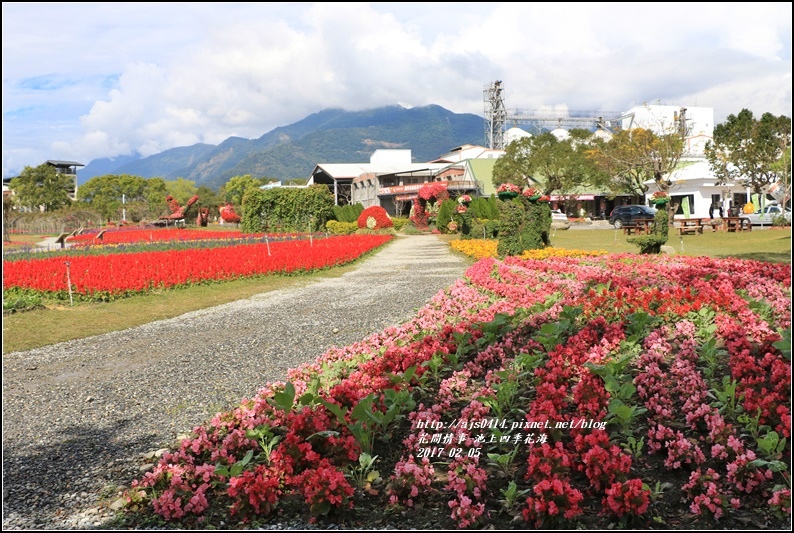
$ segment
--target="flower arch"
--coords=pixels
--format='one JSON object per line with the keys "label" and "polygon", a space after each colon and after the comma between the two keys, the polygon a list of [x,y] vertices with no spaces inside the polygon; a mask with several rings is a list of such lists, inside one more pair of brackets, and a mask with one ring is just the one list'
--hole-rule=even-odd
{"label": "flower arch", "polygon": [[414,200],[414,204],[411,210],[410,220],[419,229],[427,229],[429,224],[434,221],[441,203],[450,197],[446,182],[430,182],[422,185],[418,192],[417,196]]}

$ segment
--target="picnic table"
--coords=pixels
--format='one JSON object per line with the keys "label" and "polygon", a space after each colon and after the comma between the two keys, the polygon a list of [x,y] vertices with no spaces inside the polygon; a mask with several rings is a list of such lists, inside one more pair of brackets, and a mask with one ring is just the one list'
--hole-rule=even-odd
{"label": "picnic table", "polygon": [[731,232],[752,231],[752,225],[749,219],[742,217],[722,217],[723,230],[727,232]]}
{"label": "picnic table", "polygon": [[623,225],[623,230],[624,234],[632,235],[632,233],[637,234],[650,234],[652,229],[653,219],[640,219],[632,221],[632,224],[627,225]]}
{"label": "picnic table", "polygon": [[707,218],[690,218],[686,219],[680,219],[676,221],[679,225],[678,227],[680,235],[691,234],[702,234],[704,229],[704,221],[711,220]]}

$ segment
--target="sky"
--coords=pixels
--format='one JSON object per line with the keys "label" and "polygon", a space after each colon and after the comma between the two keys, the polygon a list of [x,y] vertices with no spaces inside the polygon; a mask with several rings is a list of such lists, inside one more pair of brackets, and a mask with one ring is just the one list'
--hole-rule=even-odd
{"label": "sky", "polygon": [[716,124],[746,108],[759,117],[765,112],[792,117],[792,6],[791,2],[585,3],[310,3],[120,2],[72,3],[2,2],[3,178],[52,159],[90,163],[93,159],[133,154],[148,156],[174,147],[205,143],[216,145],[233,136],[252,139],[326,109],[362,110],[391,105],[414,107],[435,104],[457,113],[485,114],[484,90],[496,80],[501,81],[506,109],[621,112],[643,103],[713,108]]}

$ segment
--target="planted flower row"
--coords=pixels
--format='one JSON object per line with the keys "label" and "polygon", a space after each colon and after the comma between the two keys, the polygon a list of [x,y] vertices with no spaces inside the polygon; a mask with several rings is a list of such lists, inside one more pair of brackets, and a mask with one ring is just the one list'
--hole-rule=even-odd
{"label": "planted flower row", "polygon": [[682,257],[653,259],[628,254],[578,258],[481,260],[447,290],[439,292],[412,320],[345,347],[331,349],[314,362],[289,371],[289,382],[270,384],[252,398],[197,428],[127,493],[130,508],[149,508],[166,519],[199,524],[210,510],[243,521],[270,516],[281,504],[299,499],[313,516],[346,517],[369,497],[392,513],[443,505],[450,511],[438,526],[476,527],[491,523],[511,524],[514,517],[536,527],[629,525],[674,527],[681,506],[704,528],[717,526],[728,510],[740,508],[786,524],[790,513],[790,352],[791,280],[789,266],[748,261]]}
{"label": "planted flower row", "polygon": [[[147,229],[131,229],[109,230],[102,232],[92,232],[68,237],[67,241],[71,246],[76,247],[95,245],[148,243],[171,242],[175,241],[180,242],[210,240],[214,241],[221,240],[236,240],[258,238],[264,238],[265,234],[245,234],[239,231],[222,231],[198,230],[179,228],[151,228]],[[270,238],[280,240],[290,236],[297,236],[297,234],[272,234]]]}
{"label": "planted flower row", "polygon": [[[479,260],[486,257],[497,258],[498,240],[490,239],[457,239],[449,242],[452,249]],[[608,254],[606,251],[593,251],[575,250],[551,247],[546,247],[541,249],[526,250],[519,256],[523,259],[546,259],[554,257],[591,257]]]}
{"label": "planted flower row", "polygon": [[90,255],[78,255],[66,257],[35,257],[29,260],[3,261],[3,290],[23,290],[43,292],[55,296],[66,296],[70,290],[77,295],[95,299],[115,298],[123,295],[183,285],[277,273],[285,274],[329,268],[352,261],[389,241],[393,237],[384,235],[349,235],[310,240],[270,242],[222,247],[139,252],[98,256]]}

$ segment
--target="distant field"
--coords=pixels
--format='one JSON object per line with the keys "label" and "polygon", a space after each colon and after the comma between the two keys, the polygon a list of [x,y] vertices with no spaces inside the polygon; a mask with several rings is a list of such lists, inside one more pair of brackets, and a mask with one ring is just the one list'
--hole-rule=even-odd
{"label": "distant field", "polygon": [[[673,247],[677,254],[691,256],[730,257],[778,262],[791,262],[792,249],[791,240],[791,228],[783,230],[771,229],[737,233],[714,232],[708,231],[701,235],[686,235],[682,237],[672,233],[667,245]],[[570,229],[552,231],[551,240],[553,246],[570,249],[593,250],[602,250],[613,253],[637,253],[639,248],[627,242],[627,237],[622,230],[608,229]]]}
{"label": "distant field", "polygon": [[[4,316],[3,324],[3,352],[25,350],[59,342],[126,328],[247,297],[251,295],[307,282],[319,276],[337,276],[356,266],[348,265],[305,276],[295,277],[276,276],[183,288],[145,296],[137,296],[112,302],[60,306]],[[702,235],[672,236],[668,243],[679,254],[695,256],[732,257],[777,262],[791,262],[791,230],[757,230],[745,233],[706,233]],[[567,249],[588,250],[600,250],[616,253],[636,253],[638,248],[626,242],[626,236],[622,232],[609,229],[570,229],[554,231],[551,236],[553,246]],[[35,242],[44,236],[12,236],[12,242],[22,242],[22,238],[32,237]],[[452,235],[438,235],[446,242],[459,238]]]}

